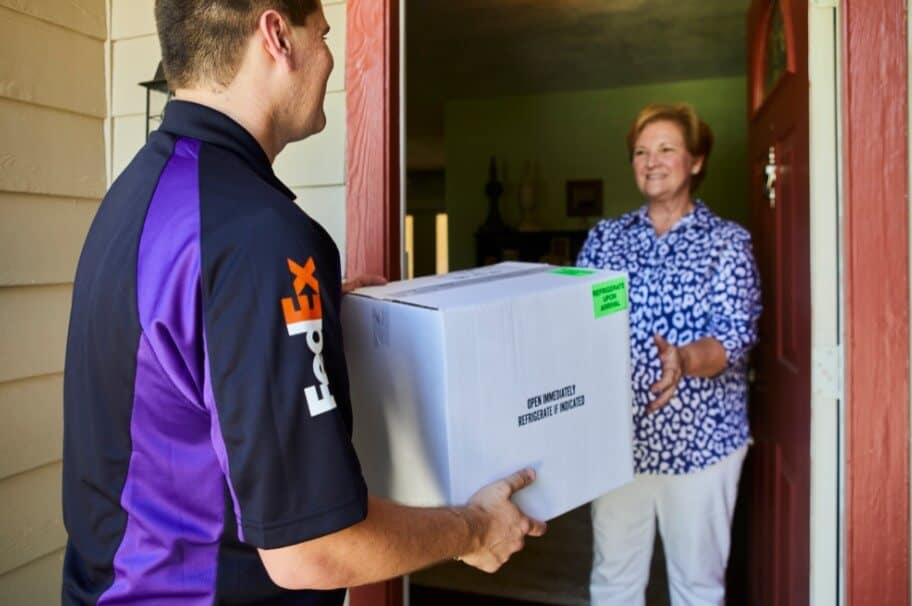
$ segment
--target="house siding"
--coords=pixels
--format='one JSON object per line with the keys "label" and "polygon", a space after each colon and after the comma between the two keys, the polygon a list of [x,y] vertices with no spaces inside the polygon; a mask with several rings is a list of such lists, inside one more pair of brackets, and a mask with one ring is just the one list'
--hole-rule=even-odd
{"label": "house siding", "polygon": [[62,369],[72,281],[81,245],[105,189],[105,47],[107,20],[105,0],[0,0],[0,335],[0,496],[4,515],[0,517],[0,604],[58,604],[62,557],[66,537],[61,518]]}

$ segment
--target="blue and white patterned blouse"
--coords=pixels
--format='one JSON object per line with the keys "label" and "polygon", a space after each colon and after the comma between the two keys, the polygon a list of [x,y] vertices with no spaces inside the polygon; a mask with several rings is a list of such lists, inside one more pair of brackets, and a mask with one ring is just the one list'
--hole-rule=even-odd
{"label": "blue and white patterned blouse", "polygon": [[[757,339],[757,321],[761,312],[759,277],[752,252],[750,235],[743,227],[714,215],[701,201],[695,202],[695,209],[662,236],[657,236],[645,207],[615,219],[603,220],[593,227],[578,257],[577,267],[618,269],[629,272],[635,473],[686,474],[712,465],[745,444],[750,438],[747,410],[747,355]],[[718,339],[727,353],[728,367],[714,378],[682,377],[674,396],[666,406],[649,416],[645,408],[657,397],[648,390],[661,376],[661,364],[653,335],[662,334],[670,344],[681,346],[708,336]]]}

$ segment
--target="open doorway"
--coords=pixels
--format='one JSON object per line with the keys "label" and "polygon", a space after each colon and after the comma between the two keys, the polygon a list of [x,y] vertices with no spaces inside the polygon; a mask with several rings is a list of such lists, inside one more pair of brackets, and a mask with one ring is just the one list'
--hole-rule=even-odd
{"label": "open doorway", "polygon": [[[669,0],[469,1],[454,3],[407,2],[405,23],[406,53],[406,213],[414,218],[415,251],[411,251],[417,276],[436,267],[437,246],[429,234],[437,229],[437,215],[447,215],[449,270],[469,268],[497,258],[530,258],[543,251],[526,241],[541,241],[548,260],[572,260],[576,252],[574,232],[585,232],[601,216],[615,216],[642,203],[631,176],[623,138],[638,108],[651,101],[682,101],[692,103],[716,133],[717,143],[711,159],[711,175],[699,194],[720,216],[747,223],[747,99],[745,39],[746,0],[682,3]],[[524,236],[508,236],[502,250],[488,249],[474,237],[490,218],[490,200],[485,194],[492,158],[503,190],[497,206],[507,234],[517,230]],[[556,242],[534,231],[563,232]]]}
{"label": "open doorway", "polygon": [[[410,277],[510,260],[573,264],[589,228],[603,216],[615,217],[643,204],[633,180],[624,139],[637,110],[649,102],[686,102],[692,104],[715,132],[716,142],[699,196],[719,215],[747,226],[749,219],[748,104],[746,23],[749,0],[714,0],[698,3],[669,0],[480,0],[444,3],[407,0],[405,13],[406,265]],[[445,603],[446,591],[484,594],[528,603],[587,604],[591,538],[588,507],[581,507],[552,522],[548,536],[528,543],[527,549],[495,575],[486,575],[457,564],[441,566],[412,576],[412,605]],[[661,545],[656,545],[647,604],[668,603]],[[743,563],[743,516],[736,516],[731,572],[736,578]]]}

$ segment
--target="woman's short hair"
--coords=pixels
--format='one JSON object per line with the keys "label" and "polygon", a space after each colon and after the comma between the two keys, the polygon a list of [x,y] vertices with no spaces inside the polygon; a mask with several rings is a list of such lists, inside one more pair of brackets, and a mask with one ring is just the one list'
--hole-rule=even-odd
{"label": "woman's short hair", "polygon": [[304,25],[307,17],[319,7],[319,0],[155,0],[155,16],[162,54],[162,65],[171,90],[203,83],[214,83],[227,87],[236,75],[248,38],[256,30],[258,18],[264,11],[272,9],[281,13],[294,25]]}
{"label": "woman's short hair", "polygon": [[709,126],[701,120],[695,110],[690,104],[651,104],[644,107],[639,111],[627,135],[627,145],[629,157],[632,161],[634,148],[637,138],[646,126],[656,121],[668,121],[677,125],[681,130],[687,151],[695,158],[702,157],[703,161],[700,172],[693,176],[691,182],[691,191],[695,191],[703,180],[707,172],[708,162],[714,139],[713,134]]}

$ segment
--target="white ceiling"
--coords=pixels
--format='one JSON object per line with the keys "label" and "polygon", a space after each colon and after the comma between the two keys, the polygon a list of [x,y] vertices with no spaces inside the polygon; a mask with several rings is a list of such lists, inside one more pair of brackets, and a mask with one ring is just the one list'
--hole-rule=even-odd
{"label": "white ceiling", "polygon": [[548,91],[597,89],[628,85],[740,75],[745,73],[745,23],[748,0],[406,0],[406,49],[407,123],[410,137],[438,137],[443,132],[443,107],[447,99],[526,94]]}

